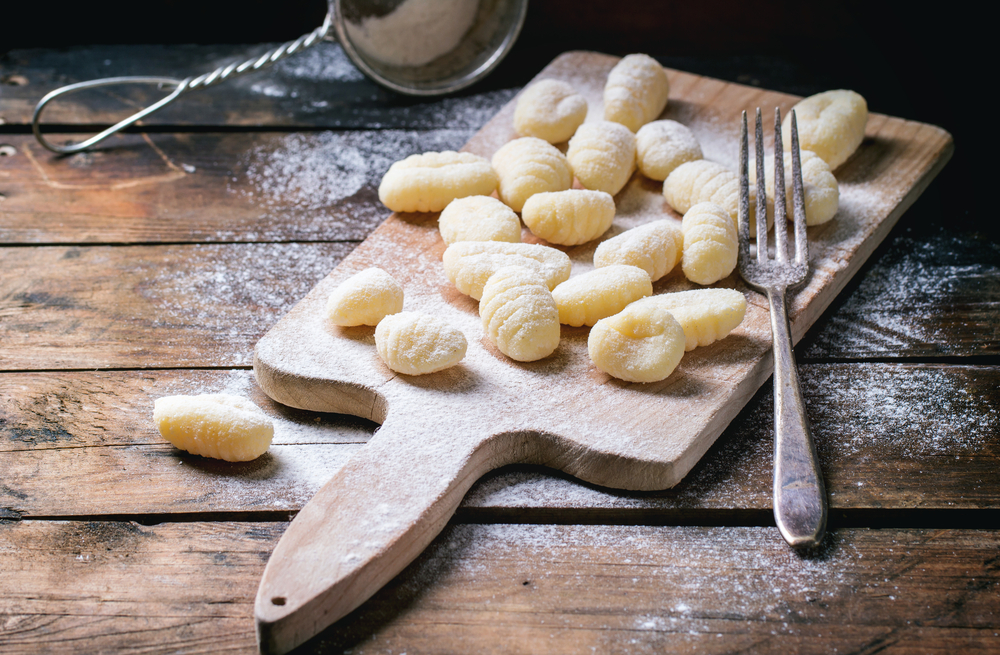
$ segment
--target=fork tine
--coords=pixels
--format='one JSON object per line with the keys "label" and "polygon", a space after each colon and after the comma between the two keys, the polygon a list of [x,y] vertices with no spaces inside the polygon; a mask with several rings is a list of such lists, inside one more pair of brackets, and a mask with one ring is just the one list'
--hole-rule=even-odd
{"label": "fork tine", "polygon": [[774,133],[774,189],[773,194],[774,212],[774,224],[775,256],[778,261],[784,262],[788,261],[787,218],[785,188],[786,190],[783,160],[783,149],[781,127],[780,109],[776,106],[775,110]]}
{"label": "fork tine", "polygon": [[794,108],[791,117],[791,139],[793,198],[795,246],[795,261],[800,264],[808,264],[808,251],[805,214],[803,185],[801,172],[800,151],[797,127],[797,120]]}
{"label": "fork tine", "polygon": [[761,110],[759,106],[756,111],[755,138],[755,163],[756,185],[756,206],[757,258],[758,262],[764,262],[768,259],[767,242],[766,199],[763,134]]}
{"label": "fork tine", "polygon": [[739,181],[740,187],[738,223],[739,245],[740,249],[739,260],[741,267],[748,263],[750,255],[749,250],[749,191],[748,168],[748,140],[747,113],[744,109],[742,116],[739,164]]}

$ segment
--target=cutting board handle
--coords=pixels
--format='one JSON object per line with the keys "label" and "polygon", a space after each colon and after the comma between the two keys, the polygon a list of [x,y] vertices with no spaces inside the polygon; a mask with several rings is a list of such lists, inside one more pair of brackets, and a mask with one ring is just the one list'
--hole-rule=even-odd
{"label": "cutting board handle", "polygon": [[[443,528],[472,484],[488,470],[510,463],[529,460],[532,447],[528,435],[516,433],[470,435],[467,428],[456,436],[456,426],[476,426],[476,421],[454,421],[435,426],[411,417],[392,420],[391,415],[374,436],[299,512],[275,548],[262,577],[255,604],[255,617],[259,648],[262,653],[287,653],[360,605],[416,558]],[[491,429],[478,421],[480,430]]]}

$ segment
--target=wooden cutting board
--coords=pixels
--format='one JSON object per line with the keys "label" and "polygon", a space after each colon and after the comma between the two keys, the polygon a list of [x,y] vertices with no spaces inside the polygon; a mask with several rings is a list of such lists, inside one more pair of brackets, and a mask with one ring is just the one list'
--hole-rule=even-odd
{"label": "wooden cutting board", "polygon": [[[724,340],[686,354],[674,374],[657,384],[630,384],[613,379],[593,367],[587,353],[588,328],[562,327],[562,341],[554,354],[536,363],[517,363],[500,354],[483,335],[476,301],[459,293],[445,278],[441,260],[445,247],[437,232],[437,214],[393,214],[261,339],[255,350],[254,371],[261,388],[279,403],[310,410],[354,414],[383,424],[366,446],[300,512],[273,553],[262,580],[255,608],[260,645],[264,652],[286,652],[354,609],[413,560],[443,527],[471,485],[488,470],[511,463],[536,463],[558,468],[591,483],[630,490],[658,490],[674,486],[690,470],[773,371],[767,299],[744,286],[736,273],[718,284],[745,292],[749,305],[744,323]],[[950,134],[936,127],[872,113],[862,147],[835,172],[840,184],[840,210],[832,222],[809,229],[811,277],[790,303],[793,336],[798,341],[949,159],[953,147]],[[374,350],[374,328],[338,328],[323,320],[326,297],[346,278],[372,265],[385,269],[405,287],[405,310],[432,313],[463,331],[469,343],[467,357],[455,368],[425,376],[397,375],[385,367]],[[784,115],[799,98],[670,70],[670,101],[663,116],[688,125],[701,142],[705,157],[736,168],[741,110],[762,107],[768,117],[777,105]],[[603,84],[617,57],[573,51],[557,58],[537,76],[566,80],[588,99],[588,121],[601,120]],[[664,203],[661,184],[636,173],[615,199],[618,213],[608,236],[665,216],[680,220]],[[515,100],[506,105],[463,148],[486,158],[515,136],[512,124]],[[572,258],[574,275],[590,270],[596,243],[563,249]],[[653,285],[655,294],[694,288],[678,271]],[[540,242],[526,231],[525,241]]]}

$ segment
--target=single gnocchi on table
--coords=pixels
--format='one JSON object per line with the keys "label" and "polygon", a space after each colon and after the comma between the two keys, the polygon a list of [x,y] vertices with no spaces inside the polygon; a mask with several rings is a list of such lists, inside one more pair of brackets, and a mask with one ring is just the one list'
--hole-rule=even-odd
{"label": "single gnocchi on table", "polygon": [[532,84],[519,95],[516,105],[514,116],[514,128],[519,135],[539,138],[553,144],[567,141],[584,121],[587,114],[587,102],[571,85],[563,81],[548,79]]}
{"label": "single gnocchi on table", "polygon": [[642,303],[653,298],[648,298],[631,304],[619,313],[601,320],[592,328],[588,340],[588,350],[591,360],[598,369],[616,378],[630,382],[651,383],[666,379],[675,369],[681,360],[685,351],[685,334],[677,320],[666,309]]}
{"label": "single gnocchi on table", "polygon": [[497,188],[498,178],[491,165],[486,159],[470,153],[445,151],[412,155],[391,165],[380,184],[378,192],[380,201],[391,210],[397,212],[441,212],[453,199],[476,195],[489,195]]}
{"label": "single gnocchi on table", "polygon": [[604,90],[604,116],[606,120],[622,124],[634,133],[645,124],[656,119],[662,113],[668,102],[669,90],[669,80],[662,66],[653,58],[644,54],[632,54],[625,57],[610,71]]}
{"label": "single gnocchi on table", "polygon": [[499,269],[508,266],[518,266],[532,270],[550,290],[569,278],[571,271],[571,261],[566,254],[556,249],[536,244],[518,243],[463,241],[449,246],[443,256],[444,271],[448,279],[461,292],[477,300],[481,299],[486,281]]}
{"label": "single gnocchi on table", "polygon": [[[839,205],[839,187],[829,165],[815,153],[807,150],[800,150],[800,160],[806,221],[807,226],[819,225],[828,222],[836,215]],[[773,223],[775,196],[774,161],[772,156],[766,156],[764,161],[766,185],[768,221]],[[792,158],[790,152],[785,152],[783,158],[785,180],[786,216],[789,221],[794,221],[792,173]],[[754,184],[756,180],[755,167],[751,164],[749,170],[749,183]]]}
{"label": "single gnocchi on table", "polygon": [[602,191],[614,196],[625,186],[635,169],[636,151],[636,142],[635,135],[621,124],[608,121],[597,121],[590,123],[584,123],[570,140],[566,157],[573,173],[586,189]]}
{"label": "single gnocchi on table", "polygon": [[683,329],[685,342],[684,350],[690,351],[700,346],[706,346],[727,336],[743,322],[748,304],[742,293],[733,289],[713,288],[662,294],[642,299],[630,306],[639,309],[655,308],[667,311],[674,317]]}
{"label": "single gnocchi on table", "polygon": [[578,245],[596,239],[609,229],[615,216],[615,205],[611,194],[599,191],[569,189],[565,191],[540,193],[532,196],[526,201],[522,210],[522,219],[533,234],[555,244],[564,245]]}
{"label": "single gnocchi on table", "polygon": [[[669,206],[682,215],[695,205],[702,202],[711,202],[724,208],[734,224],[738,221],[739,195],[739,182],[737,174],[720,164],[704,159],[683,163],[672,171],[663,184],[663,194]],[[750,233],[752,239],[756,233],[755,210],[755,187],[751,186],[749,190],[750,202]]]}
{"label": "single gnocchi on table", "polygon": [[584,325],[592,326],[599,320],[618,313],[631,303],[641,298],[652,295],[652,285],[649,275],[643,270],[634,266],[622,265],[610,265],[573,277],[557,286],[552,292],[559,312],[559,321],[564,324],[576,327]]}
{"label": "single gnocchi on table", "polygon": [[375,326],[387,315],[394,314],[402,310],[404,301],[404,290],[398,282],[382,269],[374,267],[362,271],[342,282],[328,298],[326,309],[329,320],[334,324],[340,326],[358,326],[362,325]]}
{"label": "single gnocchi on table", "polygon": [[731,274],[737,264],[739,244],[736,226],[724,208],[711,202],[704,202],[693,206],[684,215],[681,227],[684,239],[682,262],[682,269],[687,279],[698,284],[706,285],[715,283]]}
{"label": "single gnocchi on table", "polygon": [[596,249],[594,257],[594,265],[599,268],[614,265],[628,265],[640,268],[648,274],[653,282],[657,281],[673,270],[681,258],[683,247],[683,235],[673,220],[661,219],[626,231],[601,243]]}
{"label": "single gnocchi on table", "polygon": [[499,178],[499,198],[516,212],[520,212],[528,198],[537,193],[567,190],[572,186],[572,174],[566,156],[551,144],[541,139],[533,137],[523,137],[508,142],[493,154],[492,164]]}
{"label": "single gnocchi on table", "polygon": [[467,341],[463,333],[440,318],[419,312],[402,312],[385,317],[375,329],[375,344],[378,355],[389,369],[408,375],[421,375],[435,372],[457,365],[464,357],[467,350]]}
{"label": "single gnocchi on table", "polygon": [[[804,98],[792,108],[796,114],[800,149],[814,152],[829,165],[832,171],[845,162],[863,141],[868,117],[867,103],[862,95],[850,90],[832,90]],[[791,150],[791,110],[783,118],[782,133],[783,146],[785,150]]]}
{"label": "single gnocchi on table", "polygon": [[197,455],[234,462],[250,461],[257,458],[269,449],[274,434],[273,421],[249,400],[229,394],[203,394],[195,396],[182,395],[159,398],[154,403],[153,420],[163,438],[178,448]]}
{"label": "single gnocchi on table", "polygon": [[441,213],[438,220],[439,231],[444,242],[448,245],[461,241],[497,241],[517,243],[521,241],[521,223],[514,211],[498,200],[490,196],[470,196],[452,201]]}
{"label": "single gnocchi on table", "polygon": [[559,312],[552,294],[546,284],[534,271],[518,266],[509,266],[497,270],[488,280],[484,286],[479,308],[484,331],[491,342],[505,355],[517,361],[527,362],[536,361],[550,355],[558,347],[560,336]]}
{"label": "single gnocchi on table", "polygon": [[681,123],[671,120],[658,120],[645,125],[636,133],[637,157],[637,165],[641,173],[651,180],[664,181],[673,170],[683,163],[703,159],[702,149],[693,132]]}

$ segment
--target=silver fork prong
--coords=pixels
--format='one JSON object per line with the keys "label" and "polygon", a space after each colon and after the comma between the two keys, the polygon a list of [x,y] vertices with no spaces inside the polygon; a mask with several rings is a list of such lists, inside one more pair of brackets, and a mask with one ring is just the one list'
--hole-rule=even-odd
{"label": "silver fork prong", "polygon": [[749,207],[748,153],[748,136],[747,113],[744,109],[742,116],[739,164],[739,181],[740,187],[738,225],[739,237],[739,260],[741,267],[750,261],[749,242],[749,220],[750,216]]}
{"label": "silver fork prong", "polygon": [[756,230],[757,258],[758,262],[766,262],[768,258],[767,228],[766,213],[766,190],[764,156],[764,145],[761,110],[758,106],[756,111],[755,140],[756,210]]}
{"label": "silver fork prong", "polygon": [[788,261],[787,218],[785,188],[786,190],[783,160],[783,149],[781,127],[780,109],[775,107],[774,134],[774,189],[773,193],[774,215],[775,258],[779,261],[784,262]]}
{"label": "silver fork prong", "polygon": [[793,200],[795,247],[795,261],[799,264],[808,264],[808,250],[803,186],[801,170],[800,151],[797,127],[797,120],[794,108],[791,115],[791,145]]}

